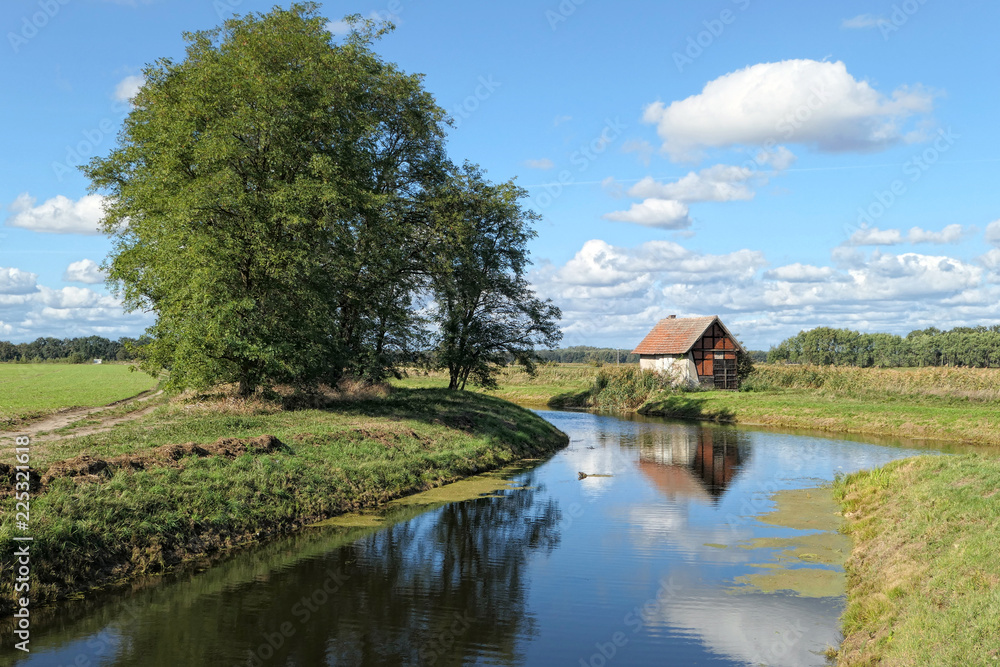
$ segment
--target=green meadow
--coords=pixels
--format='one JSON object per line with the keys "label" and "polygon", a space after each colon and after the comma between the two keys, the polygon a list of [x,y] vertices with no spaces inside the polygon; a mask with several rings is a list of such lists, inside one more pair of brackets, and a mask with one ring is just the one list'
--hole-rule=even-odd
{"label": "green meadow", "polygon": [[119,364],[7,364],[0,364],[0,431],[64,408],[102,406],[137,395],[156,386],[157,380],[144,373],[131,371],[131,366]]}

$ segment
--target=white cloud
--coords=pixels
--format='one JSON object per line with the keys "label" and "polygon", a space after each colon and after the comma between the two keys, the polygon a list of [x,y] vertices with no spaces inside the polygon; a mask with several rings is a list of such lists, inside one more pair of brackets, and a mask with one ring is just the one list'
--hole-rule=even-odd
{"label": "white cloud", "polygon": [[0,267],[0,295],[21,295],[33,293],[37,291],[36,281],[38,275],[20,270],[16,268]]}
{"label": "white cloud", "polygon": [[686,205],[678,201],[653,198],[648,198],[640,203],[634,203],[628,211],[619,211],[606,214],[602,217],[608,220],[633,223],[663,229],[685,229],[691,225],[691,221],[688,215],[689,211]]}
{"label": "white cloud", "polygon": [[98,335],[114,338],[122,336],[136,336],[153,322],[153,315],[142,313],[125,314],[119,299],[84,287],[68,287],[56,289],[34,284],[35,276],[16,269],[7,270],[30,278],[21,280],[22,287],[13,293],[4,293],[3,286],[5,270],[0,269],[0,333],[5,338],[16,342],[32,340],[40,336],[67,337]]}
{"label": "white cloud", "polygon": [[1000,247],[1000,220],[996,220],[988,224],[985,231],[985,240],[993,245]]}
{"label": "white cloud", "polygon": [[[977,258],[980,263],[996,274],[1000,274],[1000,248],[993,248],[983,255]],[[2,271],[0,271],[0,277],[2,277]]]}
{"label": "white cloud", "polygon": [[797,158],[790,150],[783,146],[778,146],[772,149],[759,151],[756,157],[756,161],[759,165],[772,167],[777,172],[781,172],[789,168],[797,159]]}
{"label": "white cloud", "polygon": [[525,161],[526,166],[533,169],[540,169],[545,170],[552,169],[555,165],[551,159],[545,158],[540,159],[530,159]]}
{"label": "white cloud", "polygon": [[329,21],[326,25],[326,30],[333,34],[335,36],[345,35],[351,32],[352,28],[351,24],[343,20],[336,20],[334,21]]}
{"label": "white cloud", "polygon": [[888,96],[877,91],[867,82],[856,80],[847,70],[843,62],[823,62],[811,60],[789,60],[758,64],[727,74],[707,83],[701,93],[667,105],[658,101],[645,108],[644,121],[658,126],[663,151],[676,160],[697,159],[705,148],[741,145],[768,145],[778,142],[803,144],[828,152],[879,150],[904,140],[904,121],[913,116],[930,112],[932,108],[932,95],[921,88],[899,87]]}
{"label": "white cloud", "polygon": [[748,187],[747,182],[754,177],[755,172],[749,168],[719,164],[697,172],[691,172],[677,181],[670,183],[657,182],[651,177],[644,178],[628,191],[629,196],[638,197],[669,199],[685,203],[714,201],[721,202],[739,200],[751,200],[755,193]]}
{"label": "white cloud", "polygon": [[570,121],[573,119],[572,116],[566,115],[557,115],[554,120],[554,126],[557,127],[562,124]]}
{"label": "white cloud", "polygon": [[882,245],[896,245],[904,242],[901,230],[895,229],[882,230],[876,227],[858,229],[852,234],[847,243],[853,246]]}
{"label": "white cloud", "polygon": [[564,344],[625,345],[637,343],[657,319],[676,313],[679,317],[719,314],[749,345],[764,349],[803,329],[826,325],[901,334],[930,326],[970,325],[996,321],[996,304],[1000,299],[1000,247],[970,263],[948,256],[913,253],[886,254],[877,251],[865,254],[856,248],[836,248],[852,254],[850,263],[841,268],[792,262],[766,271],[767,260],[761,252],[745,249],[718,255],[705,254],[670,241],[652,241],[633,247],[621,247],[596,239],[588,241],[564,266],[549,265],[534,272],[530,278],[541,296],[552,299],[563,311]]}
{"label": "white cloud", "polygon": [[836,271],[830,267],[820,267],[795,263],[790,265],[782,266],[764,273],[764,279],[788,282],[803,283],[821,282],[828,281],[836,275]]}
{"label": "white cloud", "polygon": [[41,232],[67,234],[99,234],[99,222],[103,216],[103,196],[95,194],[87,195],[76,201],[60,195],[46,201],[42,205],[35,206],[36,199],[25,192],[18,196],[9,208],[14,213],[6,221],[6,225]]}
{"label": "white cloud", "polygon": [[877,27],[886,19],[870,14],[859,14],[853,18],[842,20],[841,27],[849,29],[868,29]]}
{"label": "white cloud", "polygon": [[[373,21],[377,24],[384,22],[390,22],[397,25],[402,24],[402,19],[398,14],[385,10],[372,10],[357,26],[363,26],[365,20]],[[352,24],[344,20],[334,20],[328,21],[325,26],[326,30],[336,37],[349,34],[354,28]]]}
{"label": "white cloud", "polygon": [[97,284],[105,282],[106,276],[97,263],[89,259],[85,259],[80,261],[71,263],[68,267],[62,279],[68,282],[78,282],[88,284]]}
{"label": "white cloud", "polygon": [[940,232],[934,232],[922,229],[918,227],[914,227],[909,230],[908,239],[909,243],[914,244],[918,243],[949,244],[958,243],[964,235],[965,231],[961,224],[951,224],[942,229]]}
{"label": "white cloud", "polygon": [[936,232],[923,229],[919,227],[912,227],[905,236],[900,229],[890,229],[882,230],[876,227],[864,228],[855,231],[848,240],[846,244],[852,246],[867,246],[929,243],[934,244],[950,244],[959,242],[966,232],[962,225],[952,224]]}
{"label": "white cloud", "polygon": [[139,91],[146,81],[142,75],[132,75],[125,78],[117,84],[114,93],[114,100],[121,102],[130,102]]}

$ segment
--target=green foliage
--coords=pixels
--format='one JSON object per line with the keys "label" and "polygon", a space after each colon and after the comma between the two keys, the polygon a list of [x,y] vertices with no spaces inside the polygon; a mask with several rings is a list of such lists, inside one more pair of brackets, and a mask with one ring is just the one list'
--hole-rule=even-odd
{"label": "green foliage", "polygon": [[532,372],[536,358],[533,352],[535,345],[553,346],[562,338],[557,323],[562,314],[551,302],[538,299],[524,276],[529,262],[526,242],[536,234],[530,225],[540,216],[521,208],[520,200],[528,194],[512,182],[495,185],[486,181],[478,167],[468,163],[455,171],[433,195],[430,210],[439,232],[442,261],[435,268],[431,281],[436,308],[433,318],[438,327],[436,364],[449,370],[451,389],[464,389],[469,378],[480,387],[495,387],[497,370],[511,359]]}
{"label": "green foliage", "polygon": [[808,331],[803,331],[772,348],[767,357],[768,363],[803,363],[825,365],[871,367],[956,366],[1000,368],[1000,325],[991,326],[958,327],[946,332],[933,328],[911,332],[905,337],[882,333],[864,334],[852,330],[821,327]]}
{"label": "green foliage", "polygon": [[337,379],[346,371],[377,377],[393,364],[390,349],[404,347],[415,277],[425,268],[426,218],[414,209],[414,196],[438,175],[442,158],[443,114],[415,76],[403,74],[372,52],[370,42],[381,33],[372,22],[361,23],[343,44],[333,44],[314,3],[228,20],[222,28],[189,34],[186,58],[178,63],[164,58],[144,69],[145,81],[110,156],[95,159],[84,169],[94,188],[108,194],[103,228],[115,244],[105,267],[128,308],[156,312],[151,343],[142,349],[143,367],[153,374],[168,368],[170,388],[203,387],[220,382],[239,382],[243,393],[279,382],[307,384]]}

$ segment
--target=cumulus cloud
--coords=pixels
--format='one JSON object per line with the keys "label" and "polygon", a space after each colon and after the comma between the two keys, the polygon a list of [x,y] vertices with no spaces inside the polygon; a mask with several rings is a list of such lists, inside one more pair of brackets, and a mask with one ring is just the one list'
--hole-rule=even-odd
{"label": "cumulus cloud", "polygon": [[828,281],[836,275],[836,271],[830,267],[820,267],[795,263],[764,272],[764,279],[779,281],[802,283],[821,282]]}
{"label": "cumulus cloud", "polygon": [[993,245],[1000,247],[1000,220],[996,220],[988,224],[985,231],[985,240]]}
{"label": "cumulus cloud", "polygon": [[85,259],[80,261],[71,263],[64,274],[63,280],[69,282],[78,282],[88,284],[97,284],[105,282],[106,276],[97,263],[89,259]]}
{"label": "cumulus cloud", "polygon": [[19,195],[9,207],[13,214],[5,221],[8,226],[27,229],[39,232],[67,234],[99,234],[99,222],[103,216],[103,197],[97,194],[87,195],[76,201],[60,195],[50,199],[35,207],[36,199],[26,192]]}
{"label": "cumulus cloud", "polygon": [[525,161],[525,165],[530,168],[546,170],[554,168],[555,164],[551,159],[545,158],[540,159],[529,159]]}
{"label": "cumulus cloud", "polygon": [[757,64],[722,76],[706,84],[701,93],[669,104],[655,102],[644,109],[644,122],[656,125],[663,141],[662,150],[674,160],[698,159],[704,149],[742,145],[772,145],[777,142],[802,144],[829,152],[882,150],[905,139],[905,122],[910,118],[929,113],[932,108],[932,95],[920,87],[900,87],[887,95],[876,90],[866,81],[854,79],[843,62],[823,62],[811,60],[789,60]]}
{"label": "cumulus cloud", "polygon": [[939,232],[934,232],[922,229],[918,227],[914,227],[909,230],[908,239],[909,243],[913,244],[920,243],[947,244],[958,243],[965,234],[964,228],[958,224],[952,224],[947,226]]}
{"label": "cumulus cloud", "polygon": [[640,197],[670,199],[685,203],[714,201],[721,202],[739,200],[751,200],[755,192],[746,184],[756,173],[749,168],[720,164],[697,172],[691,172],[677,181],[670,183],[657,182],[651,177],[644,178],[627,192],[631,197]]}
{"label": "cumulus cloud", "polygon": [[947,244],[958,243],[962,239],[966,232],[962,225],[956,224],[951,224],[939,231],[931,231],[916,227],[912,227],[905,236],[900,229],[889,229],[883,230],[876,227],[867,227],[855,231],[847,241],[847,245],[854,246],[873,246],[928,243],[933,244]]}
{"label": "cumulus cloud", "polygon": [[19,295],[30,294],[37,291],[36,281],[38,275],[20,270],[16,268],[4,267],[0,267],[0,295]]}
{"label": "cumulus cloud", "polygon": [[[35,284],[35,275],[11,270],[0,269],[0,333],[4,338],[18,342],[32,340],[40,336],[69,337],[99,335],[114,338],[126,335],[135,336],[152,323],[152,315],[143,313],[124,313],[121,302],[113,296],[97,292],[90,288],[73,286],[55,289]],[[29,277],[21,280],[22,286],[13,293],[4,290],[5,274],[10,271]]]}
{"label": "cumulus cloud", "polygon": [[532,273],[532,281],[541,296],[552,299],[563,311],[564,344],[618,345],[638,342],[656,320],[673,313],[683,316],[719,314],[749,345],[765,348],[801,330],[819,326],[844,326],[861,330],[903,333],[947,321],[951,327],[996,320],[996,304],[1000,298],[1000,247],[970,263],[953,257],[915,253],[862,253],[858,248],[838,248],[853,254],[850,262],[839,268],[794,262],[770,269],[762,252],[745,249],[713,256],[670,241],[652,241],[633,247],[620,247],[598,239],[586,242],[564,266],[547,265]]}
{"label": "cumulus cloud", "polygon": [[688,207],[679,201],[653,198],[648,198],[640,203],[634,203],[629,210],[612,212],[602,216],[608,220],[632,223],[669,230],[684,229],[691,226]]}
{"label": "cumulus cloud", "polygon": [[[377,24],[383,22],[390,22],[398,25],[403,22],[398,14],[386,10],[370,11],[363,19],[372,21]],[[325,27],[333,36],[337,37],[349,34],[355,28],[352,24],[345,20],[328,21]]]}
{"label": "cumulus cloud", "polygon": [[130,102],[144,85],[145,81],[144,77],[140,75],[132,75],[125,78],[117,84],[114,93],[114,99],[119,102]]}

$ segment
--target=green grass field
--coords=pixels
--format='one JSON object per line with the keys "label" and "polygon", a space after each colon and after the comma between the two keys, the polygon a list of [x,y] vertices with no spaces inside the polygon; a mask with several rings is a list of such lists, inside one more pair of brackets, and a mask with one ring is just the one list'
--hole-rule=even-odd
{"label": "green grass field", "polygon": [[153,388],[158,382],[145,373],[131,372],[129,366],[117,364],[94,365],[90,364],[0,364],[0,431],[63,408],[101,406],[136,395]]}

